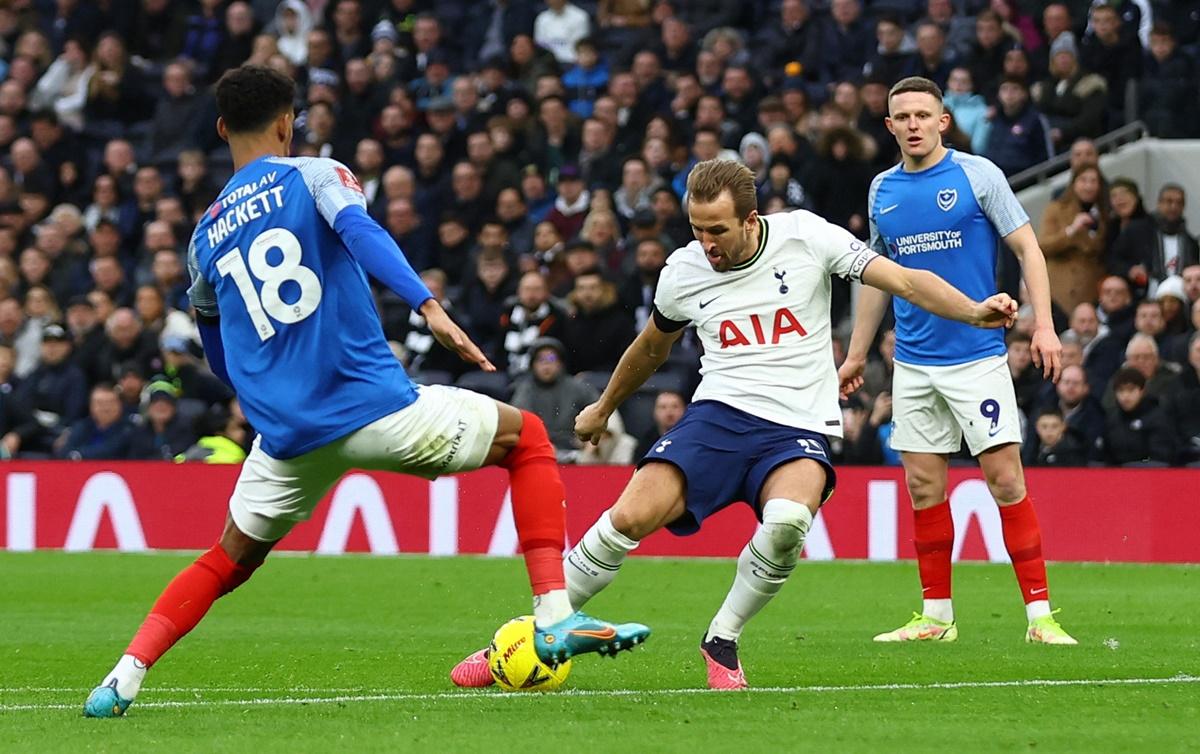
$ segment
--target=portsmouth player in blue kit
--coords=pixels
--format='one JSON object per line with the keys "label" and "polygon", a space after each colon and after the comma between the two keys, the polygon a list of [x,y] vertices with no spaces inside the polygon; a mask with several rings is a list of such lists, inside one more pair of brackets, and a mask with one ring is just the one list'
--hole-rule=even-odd
{"label": "portsmouth player in blue kit", "polygon": [[[974,329],[896,299],[892,447],[900,452],[915,515],[915,540],[924,607],[905,625],[874,637],[879,642],[954,641],[958,634],[951,601],[951,564],[955,532],[946,490],[949,456],[959,450],[963,438],[978,461],[1000,513],[1004,539],[1027,610],[1026,641],[1052,644],[1077,643],[1056,621],[1051,611],[1039,524],[1025,484],[1020,455],[1020,418],[1007,362],[1003,332]],[[898,140],[903,162],[875,177],[868,199],[871,248],[909,269],[933,271],[970,296],[981,299],[995,293],[998,241],[1002,238],[1020,261],[1037,322],[1030,350],[1046,378],[1058,381],[1061,346],[1052,324],[1050,291],[1045,260],[1029,220],[999,168],[984,158],[946,149],[941,140],[951,118],[944,110],[940,88],[928,79],[913,77],[899,81],[890,91],[888,127]],[[843,395],[860,388],[867,354],[890,299],[886,292],[863,288],[848,354],[838,373]]]}
{"label": "portsmouth player in blue kit", "polygon": [[[978,304],[932,273],[908,269],[879,256],[848,232],[805,210],[759,216],[753,172],[736,161],[712,160],[698,163],[688,176],[688,214],[696,240],[671,254],[656,289],[653,316],[622,357],[601,398],[578,414],[574,430],[582,441],[599,442],[611,415],[665,360],[686,325],[693,324],[704,347],[702,380],[683,418],[652,447],[614,506],[600,517],[568,555],[567,583],[572,605],[579,608],[612,581],[626,557],[643,538],[664,527],[679,535],[695,533],[707,517],[740,500],[750,504],[761,524],[738,558],[734,585],[703,636],[701,646],[709,688],[729,691],[748,687],[738,655],[738,640],[746,623],[776,595],[794,569],[815,514],[832,493],[836,482],[826,435],[842,436],[837,377],[832,356],[830,310],[831,274],[877,286],[945,316],[980,327],[1002,328],[1015,315],[1016,305],[1006,294],[995,294]],[[463,662],[454,677],[459,685],[486,685],[489,676],[464,672],[476,661],[474,655]]]}
{"label": "portsmouth player in blue kit", "polygon": [[416,388],[388,349],[367,281],[368,274],[390,288],[424,317],[438,342],[489,372],[495,369],[440,307],[389,236],[366,213],[362,189],[348,168],[329,159],[289,158],[295,89],[293,81],[265,67],[247,66],[226,73],[217,84],[218,132],[229,143],[236,172],[196,228],[189,248],[190,294],[207,357],[215,373],[235,389],[247,417],[259,432],[229,502],[229,516],[221,539],[167,586],[115,668],[89,696],[83,713],[91,717],[121,716],[137,695],[147,669],[198,623],[215,600],[244,583],[294,524],[305,519],[342,474],[354,468],[400,472],[430,478],[494,464],[509,470],[515,522],[534,596],[535,648],[545,662],[556,663],[585,652],[611,654],[644,641],[650,630],[639,624],[614,625],[571,610],[561,555],[565,537],[564,490],[544,424],[535,416],[469,391],[437,386]]}

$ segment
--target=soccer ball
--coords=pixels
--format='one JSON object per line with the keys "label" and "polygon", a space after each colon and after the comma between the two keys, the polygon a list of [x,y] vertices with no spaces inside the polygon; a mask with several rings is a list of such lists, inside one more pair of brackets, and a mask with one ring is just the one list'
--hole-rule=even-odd
{"label": "soccer ball", "polygon": [[537,655],[534,645],[534,616],[521,616],[507,622],[497,630],[490,645],[489,668],[496,683],[505,691],[549,691],[557,689],[566,681],[571,669],[571,660],[553,667],[541,661]]}

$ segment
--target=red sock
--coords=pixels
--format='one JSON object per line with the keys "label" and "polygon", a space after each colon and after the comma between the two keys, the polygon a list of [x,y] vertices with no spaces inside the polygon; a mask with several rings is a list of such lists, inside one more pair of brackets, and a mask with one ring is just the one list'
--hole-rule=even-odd
{"label": "red sock", "polygon": [[1045,564],[1042,554],[1040,526],[1031,500],[1027,494],[1021,501],[1013,505],[999,507],[1004,539],[1025,603],[1049,599]]}
{"label": "red sock", "polygon": [[194,628],[207,612],[215,600],[234,589],[248,579],[257,566],[241,566],[234,563],[218,543],[177,575],[164,590],[134,637],[126,651],[149,667],[180,639]]}
{"label": "red sock", "polygon": [[923,599],[951,599],[951,561],[954,538],[954,525],[948,500],[929,508],[914,510],[915,531],[914,540],[917,555]]}
{"label": "red sock", "polygon": [[539,595],[554,589],[565,589],[565,579],[562,568],[562,552],[565,541],[565,489],[559,475],[555,452],[542,420],[534,414],[522,410],[524,421],[517,445],[498,464],[509,470],[513,515],[533,593]]}

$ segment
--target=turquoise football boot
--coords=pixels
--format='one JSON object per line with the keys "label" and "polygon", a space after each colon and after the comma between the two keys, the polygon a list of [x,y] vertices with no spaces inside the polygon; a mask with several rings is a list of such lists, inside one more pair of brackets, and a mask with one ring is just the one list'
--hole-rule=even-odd
{"label": "turquoise football boot", "polygon": [[580,654],[595,653],[612,657],[620,651],[632,649],[646,640],[651,632],[647,626],[637,623],[615,624],[592,617],[580,612],[576,612],[567,618],[551,626],[535,628],[535,648],[540,659],[548,664],[557,665]]}

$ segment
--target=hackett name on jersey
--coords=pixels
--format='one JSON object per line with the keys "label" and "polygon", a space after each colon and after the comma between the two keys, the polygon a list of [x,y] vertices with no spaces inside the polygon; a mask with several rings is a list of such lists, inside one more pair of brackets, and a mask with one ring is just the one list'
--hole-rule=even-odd
{"label": "hackett name on jersey", "polygon": [[[762,318],[757,314],[750,314],[747,331],[745,324],[741,328],[732,320],[722,320],[719,326],[720,349],[752,345],[752,341],[747,337],[746,332],[752,333],[754,337],[753,343],[760,345],[767,345]],[[778,309],[774,312],[769,345],[777,345],[785,334],[794,333],[800,337],[807,336],[807,332],[792,312],[787,307]]]}

